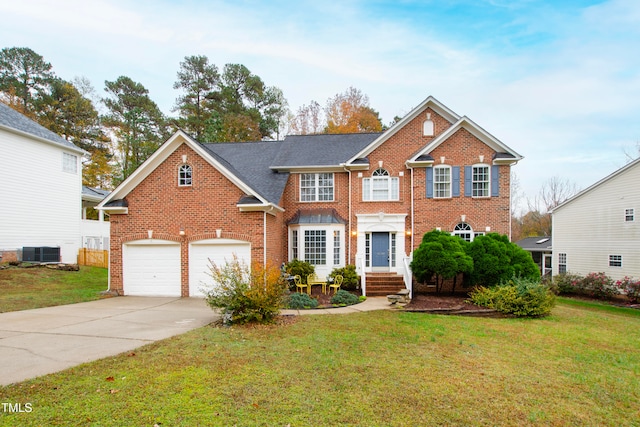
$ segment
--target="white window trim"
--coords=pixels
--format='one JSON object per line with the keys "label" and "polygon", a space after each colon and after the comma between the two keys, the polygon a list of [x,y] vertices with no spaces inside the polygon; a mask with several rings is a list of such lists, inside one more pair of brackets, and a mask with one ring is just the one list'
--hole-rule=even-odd
{"label": "white window trim", "polygon": [[[451,235],[457,236],[469,242],[472,242],[477,234],[474,234],[474,232],[473,227],[469,224],[465,222],[461,222],[455,225],[454,229],[451,233]],[[469,235],[469,240],[466,239],[462,237],[464,235]],[[469,227],[467,228],[461,228],[457,229],[457,228],[462,226],[463,227]]]}
{"label": "white window trim", "polygon": [[[330,172],[322,172],[320,173],[299,173],[299,201],[303,203],[316,202],[335,202],[335,177],[334,173]],[[314,188],[313,200],[303,200],[303,188]],[[331,188],[331,199],[326,199],[320,200],[320,188]],[[314,182],[313,187],[303,187],[303,177],[307,175],[312,175],[314,178]],[[321,187],[319,184],[321,175],[326,175],[330,176],[331,182],[331,186],[325,186]]]}
{"label": "white window trim", "polygon": [[[362,200],[368,202],[376,202],[399,201],[399,177],[393,177],[384,169],[379,168],[374,171],[371,177],[363,178],[362,185]],[[387,198],[383,199],[374,199],[374,181],[381,182],[386,180],[386,192]],[[378,171],[383,171],[387,175],[374,175]]]}
{"label": "white window trim", "polygon": [[[181,164],[178,169],[178,186],[181,187],[188,187],[192,186],[193,178],[193,168],[191,165],[187,164]],[[183,178],[182,174],[183,172],[183,168],[188,168],[189,174],[189,178],[185,177]]]}
{"label": "white window trim", "polygon": [[625,222],[634,222],[635,220],[635,209],[633,208],[626,208],[625,211]]}
{"label": "white window trim", "polygon": [[[345,239],[346,236],[344,224],[333,224],[329,225],[319,224],[309,224],[301,225],[293,224],[289,226],[289,261],[293,260],[294,232],[297,232],[297,251],[298,259],[302,261],[306,261],[305,246],[305,231],[317,230],[320,231],[325,231],[325,264],[320,265],[316,265],[316,270],[327,270],[326,273],[322,271],[317,271],[319,276],[329,274],[333,268],[344,267]],[[339,251],[340,258],[338,264],[334,263],[335,259],[334,257],[336,249]],[[334,236],[334,231],[339,232],[339,237],[337,242]],[[338,242],[338,248],[335,247]]]}
{"label": "white window trim", "polygon": [[62,168],[63,172],[74,174],[78,174],[78,156],[69,153],[63,152],[62,161]]}
{"label": "white window trim", "polygon": [[[618,254],[609,254],[608,257],[608,266],[614,268],[622,268],[623,264],[623,259],[622,255]],[[619,263],[619,265],[614,265],[611,263]]]}
{"label": "white window trim", "polygon": [[[443,199],[452,198],[452,167],[449,165],[438,165],[433,167],[433,199]],[[448,195],[442,196],[438,196],[437,184],[445,184],[445,182],[437,182],[437,170],[448,170],[448,183]]]}
{"label": "white window trim", "polygon": [[[471,170],[471,194],[472,198],[491,198],[491,166],[488,164],[482,163],[472,165]],[[474,179],[475,173],[475,168],[486,168],[487,181],[477,181]],[[480,183],[486,183],[485,192],[486,190],[486,195],[476,195],[475,185]]]}

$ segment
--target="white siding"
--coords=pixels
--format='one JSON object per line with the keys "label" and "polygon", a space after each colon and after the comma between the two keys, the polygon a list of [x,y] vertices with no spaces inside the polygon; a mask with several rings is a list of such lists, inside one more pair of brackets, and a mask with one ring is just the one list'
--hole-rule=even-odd
{"label": "white siding", "polygon": [[[583,275],[593,272],[604,272],[615,280],[620,279],[626,275],[640,279],[640,163],[639,162],[595,186],[553,212],[553,274],[558,274],[558,253],[567,253],[567,271]],[[623,267],[609,267],[609,255],[622,255]],[[635,210],[635,221],[625,222],[625,209],[631,208]]]}
{"label": "white siding", "polygon": [[[81,245],[80,232],[81,204],[81,170],[80,155],[70,150],[0,129],[0,250],[13,250],[28,246],[60,246],[62,262],[72,263],[77,261],[77,252]],[[77,170],[75,174],[63,172],[63,152],[75,155],[78,159]]]}

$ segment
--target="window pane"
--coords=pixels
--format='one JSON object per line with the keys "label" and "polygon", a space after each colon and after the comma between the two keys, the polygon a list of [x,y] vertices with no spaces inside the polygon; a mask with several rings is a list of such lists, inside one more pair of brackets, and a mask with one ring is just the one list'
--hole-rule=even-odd
{"label": "window pane", "polygon": [[336,230],[335,232],[334,230],[334,243],[333,241],[334,247],[333,249],[334,253],[333,264],[338,266],[341,262],[340,255],[341,244],[340,231]]}
{"label": "window pane", "polygon": [[472,197],[489,197],[489,166],[474,166],[472,173]]}
{"label": "window pane", "polygon": [[314,265],[326,265],[326,230],[305,230],[305,261],[306,261]]}
{"label": "window pane", "polygon": [[434,175],[433,179],[434,185],[434,198],[447,198],[451,197],[451,176],[450,171],[452,170],[448,167],[435,167],[434,170]]}
{"label": "window pane", "polygon": [[316,201],[315,174],[301,174],[300,179],[301,197],[301,201]]}
{"label": "window pane", "polygon": [[386,178],[372,178],[372,200],[389,200],[388,193],[389,195],[389,180]]}
{"label": "window pane", "polygon": [[66,153],[63,153],[63,171],[66,172],[76,174],[77,172],[77,156]]}
{"label": "window pane", "polygon": [[609,266],[614,267],[622,267],[622,256],[620,255],[609,255]]}
{"label": "window pane", "polygon": [[179,186],[191,186],[192,184],[192,170],[191,166],[187,165],[181,165],[179,171],[179,183],[178,181]]}

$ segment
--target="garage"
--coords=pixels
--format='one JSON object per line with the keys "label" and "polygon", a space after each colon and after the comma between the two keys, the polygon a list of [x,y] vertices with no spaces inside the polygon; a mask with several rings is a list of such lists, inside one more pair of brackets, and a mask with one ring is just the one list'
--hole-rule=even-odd
{"label": "garage", "polygon": [[130,242],[123,245],[123,290],[125,295],[152,296],[181,296],[180,246],[177,242],[152,239]]}
{"label": "garage", "polygon": [[210,274],[210,260],[219,266],[233,259],[234,253],[240,261],[250,265],[251,259],[251,247],[249,242],[230,239],[209,239],[191,243],[189,247],[189,296],[204,296],[203,290],[213,288],[213,280]]}

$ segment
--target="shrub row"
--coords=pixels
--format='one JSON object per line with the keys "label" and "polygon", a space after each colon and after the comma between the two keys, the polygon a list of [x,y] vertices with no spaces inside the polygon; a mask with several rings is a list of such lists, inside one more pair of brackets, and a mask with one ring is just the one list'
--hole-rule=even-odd
{"label": "shrub row", "polygon": [[582,276],[578,274],[570,273],[566,273],[560,274],[554,277],[551,284],[553,290],[558,294],[564,294],[583,295],[600,299],[610,299],[618,295],[623,294],[633,303],[640,303],[640,281],[627,276],[621,280],[615,281],[602,272],[597,272]]}

